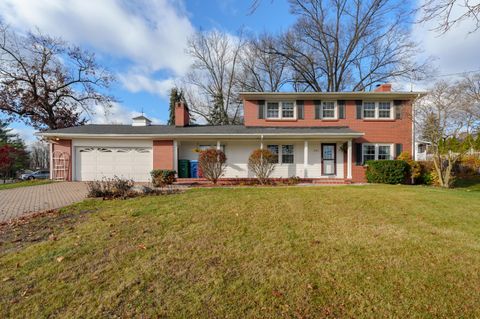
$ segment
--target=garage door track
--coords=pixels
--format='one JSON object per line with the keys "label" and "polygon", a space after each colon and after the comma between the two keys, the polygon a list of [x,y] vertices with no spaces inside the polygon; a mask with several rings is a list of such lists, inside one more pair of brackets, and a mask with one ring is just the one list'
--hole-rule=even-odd
{"label": "garage door track", "polygon": [[81,182],[57,182],[49,184],[17,188],[4,190],[0,190],[0,223],[13,219],[19,218],[29,213],[44,211],[63,207],[85,199],[87,192],[86,184]]}

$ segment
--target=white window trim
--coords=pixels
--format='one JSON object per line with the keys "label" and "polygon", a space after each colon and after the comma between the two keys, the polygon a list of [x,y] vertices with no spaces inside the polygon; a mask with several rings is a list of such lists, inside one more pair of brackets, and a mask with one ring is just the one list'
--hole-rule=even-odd
{"label": "white window trim", "polygon": [[[395,115],[395,110],[393,106],[393,101],[364,101],[362,104],[362,119],[373,120],[393,120]],[[379,117],[379,104],[381,103],[389,103],[390,105],[390,117],[386,118],[382,117]],[[373,117],[365,117],[364,114],[364,102],[373,103],[375,104],[375,116]]]}
{"label": "white window trim", "polygon": [[[327,100],[325,101],[321,101],[320,112],[320,118],[323,120],[334,120],[338,119],[338,106],[337,101]],[[324,103],[328,103],[329,102],[333,102],[334,104],[334,116],[332,117],[324,117],[323,114],[323,109]]]}
{"label": "white window trim", "polygon": [[[296,101],[290,101],[286,100],[282,101],[271,100],[265,102],[265,118],[268,120],[297,120],[297,108]],[[284,102],[291,103],[293,103],[293,108],[294,116],[292,117],[283,117],[283,111],[282,113],[283,104]],[[277,117],[269,117],[268,114],[268,103],[278,103],[278,108],[279,108],[278,112],[279,116]]]}
{"label": "white window trim", "polygon": [[362,162],[365,164],[364,158],[365,154],[364,149],[365,151],[365,146],[369,146],[373,145],[375,148],[375,156],[374,160],[378,160],[379,152],[379,146],[386,146],[390,147],[390,159],[393,159],[394,157],[394,144],[384,143],[363,143],[362,146]]}
{"label": "white window trim", "polygon": [[[275,164],[279,165],[292,165],[296,164],[295,159],[296,161],[295,148],[295,144],[271,144],[267,143],[266,145],[266,149],[268,150],[268,146],[273,145],[279,146],[278,147],[278,163]],[[283,159],[282,157],[283,153],[282,146],[284,146],[285,145],[292,145],[293,149],[293,163],[283,163]]]}

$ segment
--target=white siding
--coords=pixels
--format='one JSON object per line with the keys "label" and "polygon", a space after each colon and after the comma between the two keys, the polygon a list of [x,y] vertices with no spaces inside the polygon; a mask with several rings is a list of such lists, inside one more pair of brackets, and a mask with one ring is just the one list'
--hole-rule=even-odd
{"label": "white siding", "polygon": [[[225,151],[227,159],[227,166],[224,178],[239,178],[254,177],[253,173],[248,171],[248,158],[252,151],[260,147],[260,141],[231,141],[221,141],[220,143],[225,146]],[[270,144],[283,145],[294,145],[294,164],[277,164],[276,168],[271,177],[278,178],[286,178],[294,176],[304,177],[304,141],[268,140],[263,140],[264,149]],[[321,175],[321,141],[309,141],[307,176],[305,177],[314,178],[328,177]],[[194,150],[201,145],[211,145],[216,148],[216,141],[204,141],[192,142],[181,141],[179,144],[179,159],[183,159],[194,160],[198,159],[198,154]],[[339,147],[344,143],[336,143],[337,156],[336,177],[340,178],[344,178],[343,153]]]}

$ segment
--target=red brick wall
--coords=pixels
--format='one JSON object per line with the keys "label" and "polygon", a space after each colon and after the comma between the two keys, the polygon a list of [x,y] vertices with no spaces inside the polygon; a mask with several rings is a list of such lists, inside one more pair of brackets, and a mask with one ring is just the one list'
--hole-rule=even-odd
{"label": "red brick wall", "polygon": [[[52,152],[58,151],[63,152],[68,155],[69,159],[68,164],[68,169],[67,176],[66,180],[71,181],[72,179],[72,140],[61,139],[57,141],[52,141]],[[53,167],[49,169],[51,169],[53,174]],[[53,155],[52,153],[52,157],[53,159]]]}
{"label": "red brick wall", "polygon": [[188,126],[190,121],[190,117],[188,109],[183,102],[177,102],[175,105],[175,125],[178,126]]}
{"label": "red brick wall", "polygon": [[[411,101],[404,101],[402,109],[402,119],[396,120],[370,120],[356,119],[356,105],[355,101],[346,101],[345,110],[345,119],[331,120],[327,120],[315,119],[314,105],[314,101],[304,101],[304,119],[296,120],[278,120],[258,119],[258,105],[257,101],[246,100],[244,103],[244,122],[246,126],[266,126],[297,127],[346,126],[356,131],[364,133],[364,137],[353,140],[353,143],[382,143],[403,144],[403,150],[411,153],[412,147]],[[353,144],[352,157],[353,162],[352,173],[353,180],[357,182],[365,181],[364,166],[355,166],[355,144]]]}
{"label": "red brick wall", "polygon": [[173,144],[173,140],[153,140],[153,169],[174,169],[174,157]]}

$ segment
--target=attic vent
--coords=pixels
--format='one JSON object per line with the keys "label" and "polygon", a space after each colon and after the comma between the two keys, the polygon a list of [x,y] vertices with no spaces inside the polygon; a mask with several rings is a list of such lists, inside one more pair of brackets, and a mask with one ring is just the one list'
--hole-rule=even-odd
{"label": "attic vent", "polygon": [[132,126],[147,126],[151,125],[151,121],[147,118],[145,116],[141,115],[133,118]]}

